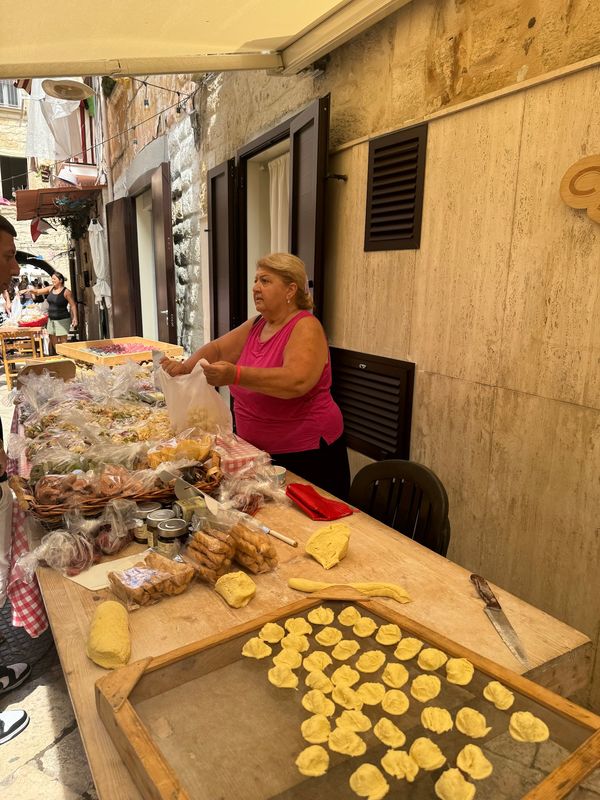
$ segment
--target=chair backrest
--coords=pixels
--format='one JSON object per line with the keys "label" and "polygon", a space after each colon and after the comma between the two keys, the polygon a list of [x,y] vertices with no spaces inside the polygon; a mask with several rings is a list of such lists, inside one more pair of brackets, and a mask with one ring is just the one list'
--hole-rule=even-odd
{"label": "chair backrest", "polygon": [[350,489],[350,502],[375,518],[441,555],[446,555],[450,538],[450,525],[448,517],[448,500],[445,488],[434,472],[427,467],[416,462],[401,460],[386,460],[367,465],[356,474]]}

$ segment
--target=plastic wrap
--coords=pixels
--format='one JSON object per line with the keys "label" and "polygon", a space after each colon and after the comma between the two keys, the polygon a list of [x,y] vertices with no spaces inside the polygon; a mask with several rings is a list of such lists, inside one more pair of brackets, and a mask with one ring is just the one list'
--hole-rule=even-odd
{"label": "plastic wrap", "polygon": [[123,467],[108,464],[103,471],[72,472],[66,475],[46,475],[38,480],[34,492],[36,500],[40,505],[63,505],[67,507],[87,499],[98,498],[133,497],[142,496],[157,485],[159,481],[157,474],[152,470],[140,470],[131,472]]}
{"label": "plastic wrap", "polygon": [[195,519],[195,528],[189,538],[184,551],[185,556],[192,562],[200,579],[214,585],[218,578],[230,570],[232,561],[236,551],[235,541],[230,532],[231,527],[229,523],[221,523],[214,520],[210,522],[204,517],[200,530],[198,526],[199,519]]}
{"label": "plastic wrap", "polygon": [[226,476],[221,483],[218,499],[225,508],[236,509],[252,515],[269,500],[286,505],[291,505],[286,495],[285,488],[270,474],[263,468],[262,472],[254,472],[251,467],[248,467],[236,477]]}
{"label": "plastic wrap", "polygon": [[93,542],[94,548],[102,553],[111,555],[117,553],[131,541],[136,523],[137,504],[131,500],[118,498],[108,502],[103,512],[99,517],[92,519],[86,519],[78,510],[74,509],[66,513],[64,517],[66,526],[69,531],[81,534]]}
{"label": "plastic wrap", "polygon": [[207,383],[201,365],[197,363],[191,373],[172,377],[165,372],[162,368],[158,370],[157,376],[162,390],[164,394],[168,412],[175,431],[179,432],[190,427],[200,435],[205,432],[215,433],[219,430],[232,431],[232,420],[231,413],[223,399],[215,389]]}
{"label": "plastic wrap", "polygon": [[173,561],[155,552],[150,552],[143,561],[126,570],[109,572],[108,577],[111,589],[118,598],[125,603],[129,610],[133,610],[142,606],[154,603],[165,597],[177,595],[186,590],[194,576],[194,568],[188,564]]}
{"label": "plastic wrap", "polygon": [[[213,445],[213,437],[207,434],[199,438],[190,438],[180,435],[153,447],[148,450],[147,458],[149,467],[155,469],[161,465],[182,460],[188,463],[203,463],[209,455]],[[190,434],[189,428],[184,434]]]}
{"label": "plastic wrap", "polygon": [[17,565],[23,575],[24,580],[30,583],[34,580],[35,571],[40,564],[44,564],[66,575],[76,575],[88,568],[97,560],[93,544],[85,535],[59,529],[44,536],[39,546],[17,559]]}

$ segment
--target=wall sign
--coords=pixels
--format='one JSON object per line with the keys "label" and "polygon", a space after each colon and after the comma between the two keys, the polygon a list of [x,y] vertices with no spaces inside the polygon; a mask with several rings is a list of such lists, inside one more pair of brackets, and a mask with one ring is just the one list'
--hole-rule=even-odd
{"label": "wall sign", "polygon": [[585,157],[576,162],[565,172],[560,185],[560,195],[562,199],[568,206],[578,209],[586,209],[589,217],[596,222],[600,223],[600,154]]}

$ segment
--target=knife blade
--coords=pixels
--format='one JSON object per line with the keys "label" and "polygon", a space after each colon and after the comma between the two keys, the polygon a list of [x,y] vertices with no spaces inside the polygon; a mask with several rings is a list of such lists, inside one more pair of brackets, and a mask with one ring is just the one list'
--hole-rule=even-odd
{"label": "knife blade", "polygon": [[527,670],[530,666],[524,648],[515,630],[503,611],[501,606],[486,580],[482,577],[476,574],[472,574],[470,578],[481,598],[485,601],[486,605],[483,610],[507,647],[515,657]]}

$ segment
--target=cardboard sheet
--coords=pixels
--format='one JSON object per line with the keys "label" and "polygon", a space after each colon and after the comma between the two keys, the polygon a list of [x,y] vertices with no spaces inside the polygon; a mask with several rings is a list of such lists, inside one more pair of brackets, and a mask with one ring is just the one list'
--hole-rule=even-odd
{"label": "cardboard sheet", "polygon": [[76,583],[91,591],[95,591],[109,587],[108,573],[114,570],[121,570],[126,569],[143,559],[145,555],[148,551],[140,545],[138,551],[123,557],[111,560],[107,560],[93,566],[87,570],[75,576],[65,576]]}

